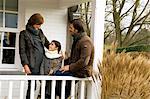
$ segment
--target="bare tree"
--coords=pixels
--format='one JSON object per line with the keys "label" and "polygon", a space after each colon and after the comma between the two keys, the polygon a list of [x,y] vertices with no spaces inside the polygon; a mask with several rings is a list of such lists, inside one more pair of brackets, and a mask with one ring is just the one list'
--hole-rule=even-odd
{"label": "bare tree", "polygon": [[87,30],[87,33],[90,37],[91,33],[91,25],[90,27],[91,23],[90,25],[91,21],[92,10],[91,7],[91,2],[84,2],[86,3],[82,3],[82,4],[71,7],[68,9],[68,19],[70,20],[74,19],[79,18],[83,19],[85,21]]}
{"label": "bare tree", "polygon": [[[107,39],[113,32],[115,35],[115,40],[117,43],[119,47],[124,46],[128,46],[130,45],[132,40],[138,33],[143,27],[144,26],[149,25],[149,19],[148,21],[150,13],[149,6],[150,6],[149,2],[150,0],[143,0],[146,2],[142,2],[142,0],[107,0],[106,12],[105,23],[106,21],[105,28],[106,28],[105,35],[105,39]],[[108,27],[112,27],[110,28],[108,30]]]}
{"label": "bare tree", "polygon": [[90,25],[92,12],[91,6],[91,2],[85,2],[87,3],[83,3],[79,5],[79,9],[78,12],[80,13],[80,17],[85,20],[86,25],[87,27],[86,26],[87,30],[87,33],[90,37],[91,33],[91,25],[90,27],[91,23]]}

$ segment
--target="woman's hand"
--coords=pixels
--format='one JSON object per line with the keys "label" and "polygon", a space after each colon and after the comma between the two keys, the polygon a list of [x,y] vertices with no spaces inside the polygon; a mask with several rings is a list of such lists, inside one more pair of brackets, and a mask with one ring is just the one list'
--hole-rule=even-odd
{"label": "woman's hand", "polygon": [[28,65],[24,65],[24,69],[26,74],[31,74],[31,73],[30,69]]}
{"label": "woman's hand", "polygon": [[50,45],[51,47],[50,43],[49,46],[48,50],[50,51],[51,50]]}

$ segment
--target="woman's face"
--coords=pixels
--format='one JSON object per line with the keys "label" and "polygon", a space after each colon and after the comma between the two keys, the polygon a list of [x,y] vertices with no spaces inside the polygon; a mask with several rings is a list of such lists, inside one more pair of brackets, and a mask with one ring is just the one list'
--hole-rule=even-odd
{"label": "woman's face", "polygon": [[42,24],[38,25],[36,24],[32,26],[37,30],[40,29],[41,25]]}
{"label": "woman's face", "polygon": [[58,50],[58,46],[57,48],[54,42],[51,42],[49,46],[49,50],[51,51]]}

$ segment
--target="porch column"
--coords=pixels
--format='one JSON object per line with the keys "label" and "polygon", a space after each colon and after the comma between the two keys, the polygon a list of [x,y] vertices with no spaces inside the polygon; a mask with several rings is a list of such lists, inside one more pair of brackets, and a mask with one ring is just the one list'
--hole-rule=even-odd
{"label": "porch column", "polygon": [[[98,72],[98,66],[99,62],[102,62],[103,53],[104,43],[104,26],[105,12],[106,0],[93,0],[92,5],[93,3],[92,8],[92,31],[91,31],[93,42],[94,42],[95,52],[94,58],[93,69]],[[88,92],[89,97],[88,95],[88,99],[100,99],[101,97],[101,81],[99,80],[98,79],[96,83],[93,82],[91,85],[91,92],[92,93]],[[88,88],[90,88],[89,86]]]}
{"label": "porch column", "polygon": [[92,32],[92,37],[94,44],[95,49],[94,62],[94,70],[98,71],[96,70],[98,70],[97,66],[99,65],[96,65],[100,63],[98,62],[102,62],[103,53],[104,43],[104,28],[105,12],[106,0],[93,0],[92,13],[92,30],[91,34]]}

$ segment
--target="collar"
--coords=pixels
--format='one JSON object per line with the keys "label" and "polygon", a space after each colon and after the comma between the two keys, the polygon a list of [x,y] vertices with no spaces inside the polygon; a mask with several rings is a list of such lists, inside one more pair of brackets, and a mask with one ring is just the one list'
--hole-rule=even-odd
{"label": "collar", "polygon": [[82,32],[80,33],[75,33],[73,36],[73,40],[76,41],[80,40],[82,37],[86,35],[86,32]]}
{"label": "collar", "polygon": [[26,29],[32,33],[33,34],[37,36],[38,34],[39,36],[39,31],[41,30],[38,30],[34,29],[34,27],[30,25],[27,24],[26,27]]}
{"label": "collar", "polygon": [[45,52],[46,57],[52,59],[58,58],[62,56],[62,55],[58,53],[58,50],[51,51],[47,50]]}

